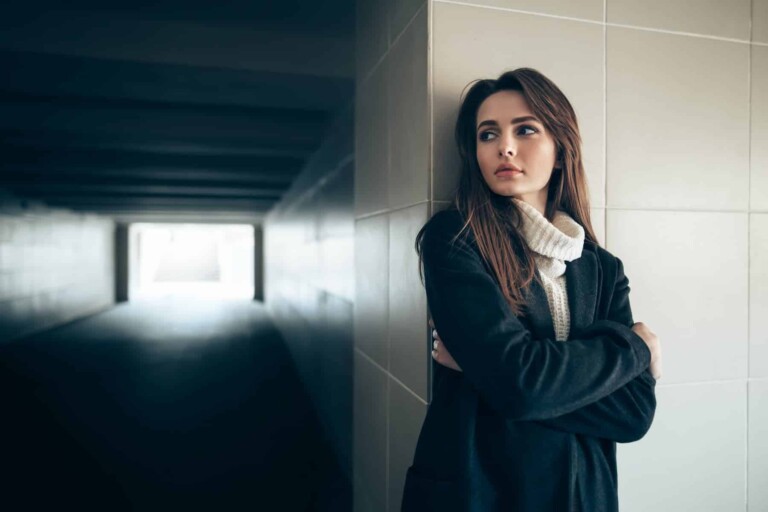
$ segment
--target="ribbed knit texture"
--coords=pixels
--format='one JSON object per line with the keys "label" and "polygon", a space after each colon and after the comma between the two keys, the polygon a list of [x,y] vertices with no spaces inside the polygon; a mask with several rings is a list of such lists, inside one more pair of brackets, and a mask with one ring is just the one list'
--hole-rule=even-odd
{"label": "ribbed knit texture", "polygon": [[544,286],[553,321],[557,341],[567,341],[570,329],[570,318],[565,271],[565,261],[572,261],[581,257],[585,236],[584,228],[566,213],[558,210],[551,223],[533,206],[516,198],[511,198],[522,213],[519,228],[529,247],[534,253],[534,258]]}

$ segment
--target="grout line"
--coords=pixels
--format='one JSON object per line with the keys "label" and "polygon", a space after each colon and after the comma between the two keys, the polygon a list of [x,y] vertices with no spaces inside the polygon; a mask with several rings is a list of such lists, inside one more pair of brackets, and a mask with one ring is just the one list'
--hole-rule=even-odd
{"label": "grout line", "polygon": [[425,4],[420,7],[397,36],[390,42],[389,39],[389,31],[390,27],[387,20],[387,33],[386,37],[387,41],[387,47],[382,56],[378,59],[374,65],[359,81],[361,84],[367,81],[374,73],[389,53],[391,49],[399,40],[408,29],[428,1],[429,0],[425,0]]}
{"label": "grout line", "polygon": [[[753,47],[751,44],[749,48],[747,73],[748,105],[748,197],[747,209],[749,210],[751,206],[751,186],[752,164],[751,160],[752,138],[752,133],[751,129],[752,121],[751,117],[752,107],[752,61]],[[750,329],[750,298],[751,264],[750,260],[751,248],[751,215],[747,214],[747,221],[747,332],[747,375],[749,378],[750,368],[750,342],[751,338]],[[745,509],[749,510],[749,390],[749,380],[747,381],[746,404],[745,441]],[[750,0],[750,40],[752,40],[753,34],[753,20],[754,0]]]}
{"label": "grout line", "polygon": [[389,46],[387,49],[377,61],[368,73],[367,73],[359,80],[357,80],[356,89],[363,85],[367,85],[366,82],[372,77],[386,57],[389,52]]}
{"label": "grout line", "polygon": [[389,511],[389,497],[390,481],[389,477],[390,459],[390,405],[391,395],[389,374],[387,377],[386,390],[386,440],[385,463],[385,510]]}
{"label": "grout line", "polygon": [[389,299],[391,290],[391,247],[392,243],[391,236],[391,222],[389,216],[385,216],[386,224],[386,257],[387,264],[385,265],[386,271],[386,279],[387,297],[384,302],[386,322],[386,368],[385,373],[387,381],[386,425],[387,438],[386,445],[385,469],[386,473],[385,478],[386,483],[385,488],[386,492],[385,505],[385,510],[389,511],[389,447],[390,425],[390,381],[391,373],[389,370],[391,367],[391,331],[390,327],[391,317],[391,308]]}
{"label": "grout line", "polygon": [[[429,203],[427,215],[429,219],[434,215],[436,203],[434,199],[434,87],[434,75],[433,71],[434,53],[434,12],[432,0],[427,0],[427,72],[428,96],[427,100],[428,110],[428,157],[427,161],[428,177],[428,195]],[[431,353],[428,353],[427,359],[429,362],[427,366],[427,397],[426,405],[431,403],[433,395],[433,366],[431,363]],[[429,305],[425,304],[427,307],[427,312],[429,315]],[[427,343],[427,350],[429,350],[429,343]],[[429,334],[427,339],[430,340]]]}
{"label": "grout line", "polygon": [[722,41],[745,44],[751,44],[750,40],[745,40],[734,38],[689,32],[655,28],[617,23],[605,23],[608,26],[623,28],[660,33],[672,35],[677,35]]}
{"label": "grout line", "polygon": [[741,383],[757,380],[768,380],[768,379],[759,379],[739,378],[734,379],[717,379],[697,381],[687,382],[679,382],[668,384],[664,384],[657,382],[656,387],[659,388],[671,388],[695,386],[703,385],[718,384]]}
{"label": "grout line", "polygon": [[[434,153],[435,149],[434,142],[434,75],[433,71],[434,25],[434,9],[428,9],[428,19],[427,26],[428,30],[427,43],[427,63],[428,103],[428,124],[429,122],[428,161],[429,183],[428,197],[431,202],[434,202]],[[434,210],[431,206],[429,213],[430,217]],[[432,0],[427,0],[428,5],[432,5]]]}
{"label": "grout line", "polygon": [[429,201],[428,199],[425,199],[412,204],[379,210],[373,212],[355,216],[355,220],[362,220],[373,217],[389,213],[393,213],[424,204],[428,205]]}
{"label": "grout line", "polygon": [[424,405],[428,405],[428,403],[421,397],[417,394],[401,381],[394,376],[390,372],[389,376],[390,374],[391,379],[398,383],[402,387],[415,398],[421,403]]}
{"label": "grout line", "polygon": [[[607,250],[608,244],[608,212],[607,208],[608,200],[608,164],[607,155],[608,151],[607,128],[607,58],[607,26],[603,25],[603,37],[604,41],[603,50],[603,86],[604,96],[603,127],[604,145],[603,162],[604,166],[603,171],[603,203],[604,207],[603,216],[604,220],[603,225],[603,245]],[[607,23],[607,0],[603,0],[603,21]]]}
{"label": "grout line", "polygon": [[483,5],[473,3],[463,2],[452,0],[433,0],[433,2],[438,3],[450,4],[493,10],[539,16],[574,21],[584,22],[594,24],[604,24],[604,21],[598,21],[586,18],[577,18],[547,13],[529,11],[520,9],[515,9],[502,7]]}
{"label": "grout line", "polygon": [[662,33],[675,35],[679,35],[746,44],[755,44],[764,46],[768,46],[768,43],[754,42],[752,41],[713,35],[663,29],[625,24],[608,22],[604,15],[604,21],[597,21],[586,18],[578,18],[547,13],[500,7],[476,4],[451,0],[432,0],[437,3],[451,4],[464,6],[530,15],[573,21],[594,24],[600,24],[610,26]]}
{"label": "grout line", "polygon": [[385,208],[385,209],[378,210],[371,212],[355,216],[355,220],[361,220],[387,214],[390,210]]}
{"label": "grout line", "polygon": [[414,14],[405,25],[401,31],[393,40],[389,45],[390,48],[394,46],[413,23],[414,21],[426,6],[430,0],[423,0],[423,4]]}
{"label": "grout line", "polygon": [[641,208],[631,207],[609,206],[605,206],[605,210],[627,211],[650,212],[688,213],[711,213],[716,214],[720,213],[724,214],[729,213],[740,213],[744,214],[757,213],[768,213],[768,211],[737,209],[711,210],[692,208]]}
{"label": "grout line", "polygon": [[425,405],[428,403],[421,397],[400,380],[385,369],[359,348],[355,345],[354,350],[369,362],[374,365],[387,375],[393,380],[399,384],[408,392],[420,402]]}

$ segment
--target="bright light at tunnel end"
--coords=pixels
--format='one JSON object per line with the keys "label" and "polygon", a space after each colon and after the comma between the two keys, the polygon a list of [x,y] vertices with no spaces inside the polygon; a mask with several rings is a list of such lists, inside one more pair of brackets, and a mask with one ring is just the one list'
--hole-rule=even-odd
{"label": "bright light at tunnel end", "polygon": [[129,227],[129,299],[187,298],[202,299],[252,299],[254,295],[254,231],[252,225],[219,224],[142,223],[135,223]]}

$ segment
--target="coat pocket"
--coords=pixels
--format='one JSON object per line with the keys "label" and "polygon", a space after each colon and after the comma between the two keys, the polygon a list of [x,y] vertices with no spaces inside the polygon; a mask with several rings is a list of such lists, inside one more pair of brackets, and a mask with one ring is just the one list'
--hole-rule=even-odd
{"label": "coat pocket", "polygon": [[410,466],[407,470],[401,506],[401,512],[442,512],[461,511],[465,509],[462,493],[461,479],[446,479],[434,477],[414,466]]}

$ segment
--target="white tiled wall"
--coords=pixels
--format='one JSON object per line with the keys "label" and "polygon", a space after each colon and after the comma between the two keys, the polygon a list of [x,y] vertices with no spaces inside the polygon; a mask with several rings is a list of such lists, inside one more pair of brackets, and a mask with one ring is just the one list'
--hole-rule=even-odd
{"label": "white tiled wall", "polygon": [[726,2],[718,0],[676,0],[671,2],[663,0],[608,0],[607,5],[607,19],[608,23],[627,25],[652,29],[674,31],[741,40],[749,40],[750,24],[750,0],[730,0]]}
{"label": "white tiled wall", "polygon": [[648,324],[662,339],[664,376],[660,384],[668,385],[680,383],[720,380],[746,379],[748,370],[748,214],[742,213],[671,210],[625,210],[608,208],[607,237],[609,250],[621,258],[630,281],[632,306],[634,319]]}
{"label": "white tiled wall", "polygon": [[114,221],[93,215],[80,214],[60,209],[52,209],[38,203],[31,203],[0,192],[0,342],[18,338],[101,310],[114,304]]}
{"label": "white tiled wall", "polygon": [[608,205],[613,207],[718,210],[745,210],[748,204],[749,184],[749,44],[630,28],[609,26],[607,30],[607,153]]}
{"label": "white tiled wall", "polygon": [[618,445],[618,465],[620,510],[629,512],[702,510],[711,511],[745,511],[745,481],[747,400],[745,379],[674,386],[657,387],[657,415],[649,433],[639,442]]}
{"label": "white tiled wall", "polygon": [[641,442],[619,446],[620,495],[622,510],[726,510],[755,512],[765,509],[768,493],[761,482],[768,481],[760,432],[766,432],[768,422],[757,405],[765,401],[767,373],[759,374],[766,333],[765,315],[760,313],[761,292],[768,284],[759,253],[766,253],[768,234],[761,222],[768,199],[765,149],[768,131],[761,128],[768,113],[764,92],[757,85],[768,77],[768,60],[759,61],[767,48],[750,42],[750,21],[757,28],[759,21],[750,17],[750,2],[661,2],[607,1],[607,248],[622,258],[631,283],[634,320],[646,322],[661,337],[664,356],[664,375],[657,388],[658,412],[650,433]]}
{"label": "white tiled wall", "polygon": [[[425,411],[423,389],[430,357],[422,348],[424,313],[411,293],[408,285],[406,242],[423,218],[448,205],[459,169],[452,133],[462,91],[470,81],[524,66],[536,68],[554,80],[570,98],[579,118],[595,228],[602,244],[625,261],[635,320],[646,322],[662,339],[665,373],[657,388],[659,405],[652,430],[639,442],[619,445],[621,510],[658,512],[687,510],[759,512],[768,509],[768,444],[768,314],[768,190],[768,0],[650,2],[631,0],[533,2],[529,0],[429,0],[403,32],[393,36],[388,1],[363,2],[368,10],[381,10],[378,25],[362,36],[358,75],[357,103],[361,108],[356,124],[358,158],[356,212],[359,231],[357,258],[370,258],[356,270],[371,284],[357,288],[356,350],[363,372],[378,372],[379,398],[387,427],[387,448],[360,455],[367,467],[386,468],[386,484],[371,481],[370,470],[358,484],[358,510],[398,510],[401,476],[411,459],[405,455],[419,428],[401,418],[409,408],[407,397],[416,397],[416,411]],[[424,108],[428,114],[428,154],[421,153],[425,137],[417,130]],[[424,60],[428,69],[427,91],[418,82]],[[388,112],[386,127],[373,123],[382,112]],[[423,161],[429,186],[423,193]],[[389,315],[386,324],[375,314]]]}
{"label": "white tiled wall", "polygon": [[428,3],[424,0],[359,0],[358,5],[358,39],[355,130],[355,314],[354,509],[362,512],[399,511],[405,473],[414,452],[417,437],[426,412],[429,345],[426,300],[418,273],[418,261],[414,246],[416,234],[430,215],[430,151],[428,59]]}

